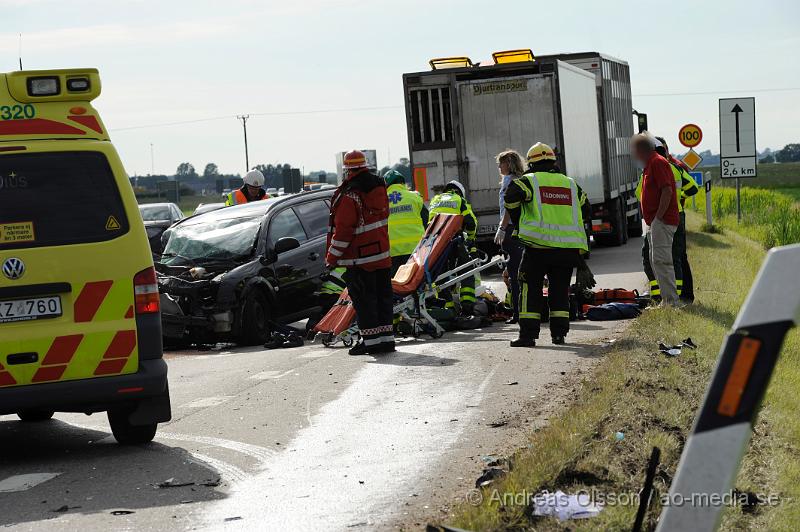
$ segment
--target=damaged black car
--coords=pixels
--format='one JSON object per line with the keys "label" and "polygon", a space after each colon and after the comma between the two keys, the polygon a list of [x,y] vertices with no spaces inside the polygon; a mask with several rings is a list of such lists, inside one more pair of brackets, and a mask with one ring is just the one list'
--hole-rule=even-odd
{"label": "damaged black car", "polygon": [[321,285],[330,201],[333,191],[325,190],[275,198],[221,209],[184,219],[164,233],[164,251],[156,265],[160,293],[164,341],[170,346],[232,342],[248,345],[262,344],[268,340],[274,323],[290,323],[317,315],[320,311],[315,294]]}

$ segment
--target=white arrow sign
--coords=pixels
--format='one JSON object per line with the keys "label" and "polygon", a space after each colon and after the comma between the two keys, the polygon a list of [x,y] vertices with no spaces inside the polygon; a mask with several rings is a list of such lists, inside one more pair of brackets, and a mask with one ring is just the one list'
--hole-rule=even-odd
{"label": "white arrow sign", "polygon": [[721,178],[727,178],[756,177],[757,156],[755,132],[755,104],[753,96],[746,98],[719,99],[720,142],[720,154]]}

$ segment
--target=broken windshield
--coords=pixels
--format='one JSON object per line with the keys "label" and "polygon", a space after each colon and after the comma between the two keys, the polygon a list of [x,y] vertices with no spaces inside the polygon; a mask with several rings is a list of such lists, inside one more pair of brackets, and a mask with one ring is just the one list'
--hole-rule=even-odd
{"label": "broken windshield", "polygon": [[251,255],[263,217],[259,216],[246,218],[206,218],[198,223],[181,224],[171,229],[169,239],[164,249],[163,256],[195,261],[200,260],[231,260],[245,257]]}

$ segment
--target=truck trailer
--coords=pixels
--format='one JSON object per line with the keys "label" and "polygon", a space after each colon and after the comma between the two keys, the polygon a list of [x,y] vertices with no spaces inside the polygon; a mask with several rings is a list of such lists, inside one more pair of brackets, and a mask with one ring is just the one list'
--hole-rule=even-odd
{"label": "truck trailer", "polygon": [[500,180],[494,156],[508,148],[516,150],[524,157],[529,147],[536,142],[545,142],[555,148],[562,172],[576,180],[587,194],[592,207],[591,229],[595,242],[604,245],[623,245],[630,236],[641,236],[642,228],[635,192],[638,175],[629,152],[629,140],[633,132],[632,104],[628,63],[596,52],[542,56],[534,58],[530,49],[493,53],[493,65],[473,64],[466,56],[430,60],[431,71],[403,74],[408,139],[414,187],[426,201],[434,195],[436,190],[452,179],[457,179],[465,185],[469,199],[478,218],[478,242],[488,249],[499,222],[499,198]]}

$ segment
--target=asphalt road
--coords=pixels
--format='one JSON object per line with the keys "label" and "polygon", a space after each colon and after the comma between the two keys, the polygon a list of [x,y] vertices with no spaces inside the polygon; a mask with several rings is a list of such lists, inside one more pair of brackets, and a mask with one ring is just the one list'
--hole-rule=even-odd
{"label": "asphalt road", "polygon": [[[58,414],[51,422],[22,424],[13,416],[0,416],[0,526],[23,530],[70,530],[257,529],[320,530],[410,528],[444,515],[474,483],[485,460],[524,444],[524,435],[567,402],[574,383],[602,354],[602,341],[613,337],[625,325],[618,322],[575,322],[566,346],[552,346],[545,331],[537,349],[510,349],[507,343],[517,335],[515,327],[502,324],[482,330],[446,334],[441,340],[403,341],[395,354],[381,357],[348,357],[344,349],[327,349],[319,345],[277,351],[237,348],[168,354],[174,420],[161,426],[154,444],[124,448],[115,444],[103,415]],[[590,264],[601,287],[643,288],[639,251],[641,240],[636,238],[623,248],[594,250]],[[487,283],[503,292],[496,277]]]}

